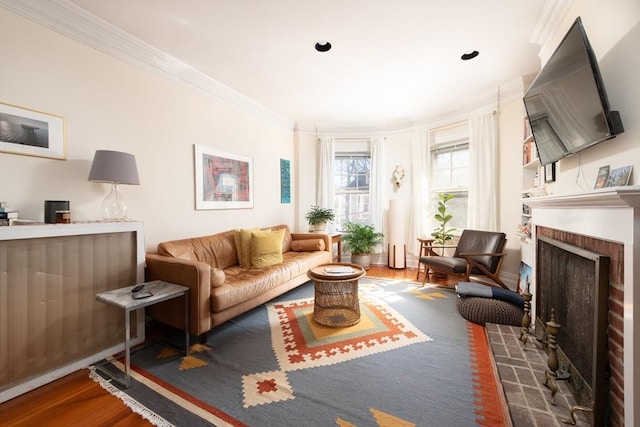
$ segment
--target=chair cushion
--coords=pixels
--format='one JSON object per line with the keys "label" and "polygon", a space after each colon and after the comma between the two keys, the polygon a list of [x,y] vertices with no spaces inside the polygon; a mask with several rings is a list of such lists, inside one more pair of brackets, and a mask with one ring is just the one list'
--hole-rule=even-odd
{"label": "chair cushion", "polygon": [[485,325],[485,323],[491,323],[515,326],[521,326],[525,311],[514,305],[504,301],[494,299],[479,297],[458,297],[456,300],[456,306],[462,317],[474,323]]}
{"label": "chair cushion", "polygon": [[[464,229],[461,235],[453,257],[459,257],[461,253],[500,253],[503,249],[506,237],[506,233]],[[500,262],[500,257],[485,256],[475,257],[475,259],[478,263],[483,265],[494,274]],[[477,275],[479,272],[474,271]]]}
{"label": "chair cushion", "polygon": [[462,274],[466,272],[467,265],[467,261],[463,258],[458,258],[443,256],[428,256],[424,257],[420,257],[419,261],[424,264],[438,271],[454,273],[458,274]]}

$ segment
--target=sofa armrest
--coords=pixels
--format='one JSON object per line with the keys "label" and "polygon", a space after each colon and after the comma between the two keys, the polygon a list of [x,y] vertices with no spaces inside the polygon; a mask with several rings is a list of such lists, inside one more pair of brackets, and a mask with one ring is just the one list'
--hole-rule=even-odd
{"label": "sofa armrest", "polygon": [[[164,256],[147,252],[146,257],[146,269],[145,276],[147,281],[161,280],[189,287],[189,328],[192,335],[200,336],[212,328],[211,319],[211,307],[210,303],[211,293],[211,267],[206,263]],[[184,313],[183,304],[173,299],[150,307],[152,317],[162,322],[184,330]]]}
{"label": "sofa armrest", "polygon": [[332,243],[331,238],[328,234],[324,233],[291,233],[292,240],[320,239],[323,239],[325,242],[325,251],[332,252]]}

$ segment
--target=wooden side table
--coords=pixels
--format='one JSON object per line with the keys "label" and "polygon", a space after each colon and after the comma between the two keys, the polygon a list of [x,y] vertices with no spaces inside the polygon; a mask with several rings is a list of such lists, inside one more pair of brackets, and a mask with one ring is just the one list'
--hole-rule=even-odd
{"label": "wooden side table", "polygon": [[332,246],[329,250],[331,252],[332,256],[332,260],[334,259],[333,255],[333,245],[337,243],[337,262],[340,263],[341,261],[342,248],[341,245],[341,237],[342,233],[338,232],[330,232],[323,231],[319,232],[314,232],[320,234],[325,234],[329,236],[331,242],[331,246]]}
{"label": "wooden side table", "polygon": [[341,233],[329,233],[329,235],[331,239],[332,246],[334,245],[332,244],[337,244],[337,262],[340,263],[341,261]]}
{"label": "wooden side table", "polygon": [[188,356],[189,346],[189,300],[188,296],[189,288],[164,281],[156,280],[157,281],[146,282],[143,291],[150,291],[153,295],[149,297],[141,299],[134,299],[131,291],[136,285],[126,287],[97,294],[95,298],[100,301],[123,309],[125,314],[125,371],[124,380],[116,377],[110,372],[101,369],[101,371],[118,381],[124,384],[127,389],[130,385],[130,312],[164,301],[177,297],[184,296],[185,304],[185,356]]}
{"label": "wooden side table", "polygon": [[[420,243],[420,248],[418,258],[425,256],[434,255],[432,245],[435,240],[436,239],[419,238],[417,239]],[[418,260],[418,269],[416,277],[416,281],[419,281],[419,277],[424,265],[424,269],[425,278],[428,278],[428,268]]]}

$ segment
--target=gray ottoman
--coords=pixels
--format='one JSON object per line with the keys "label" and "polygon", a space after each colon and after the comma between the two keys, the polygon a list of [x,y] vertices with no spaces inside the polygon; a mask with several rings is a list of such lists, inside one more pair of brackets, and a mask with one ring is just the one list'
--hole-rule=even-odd
{"label": "gray ottoman", "polygon": [[458,297],[456,300],[457,309],[464,318],[470,321],[484,326],[485,323],[491,323],[517,326],[521,326],[524,313],[524,310],[510,303],[496,299],[479,297]]}

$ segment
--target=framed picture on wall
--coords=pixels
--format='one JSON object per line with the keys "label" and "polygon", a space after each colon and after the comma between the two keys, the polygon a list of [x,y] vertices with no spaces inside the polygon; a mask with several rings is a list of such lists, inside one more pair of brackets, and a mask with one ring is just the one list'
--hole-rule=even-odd
{"label": "framed picture on wall", "polygon": [[66,159],[65,129],[64,118],[39,111],[23,108],[8,104],[0,103],[0,151],[8,153],[56,159]]}
{"label": "framed picture on wall", "polygon": [[286,204],[291,203],[291,190],[290,165],[290,161],[285,159],[280,159],[280,172],[281,198],[281,203]]}
{"label": "framed picture on wall", "polygon": [[253,158],[219,151],[206,146],[194,144],[196,210],[215,209],[230,209],[253,208]]}
{"label": "framed picture on wall", "polygon": [[544,170],[545,182],[547,183],[554,182],[556,179],[556,163],[554,162],[544,166]]}

